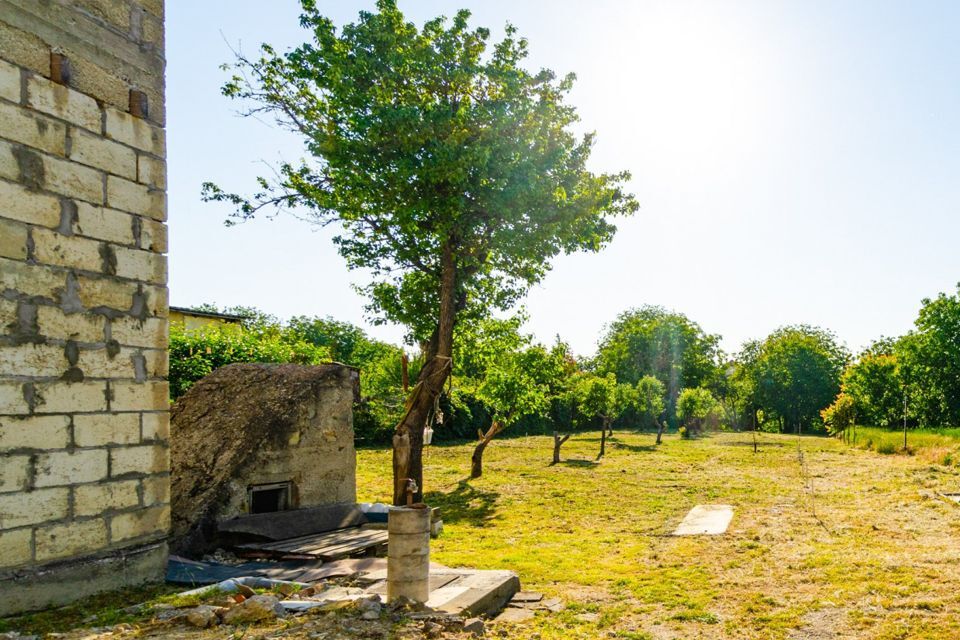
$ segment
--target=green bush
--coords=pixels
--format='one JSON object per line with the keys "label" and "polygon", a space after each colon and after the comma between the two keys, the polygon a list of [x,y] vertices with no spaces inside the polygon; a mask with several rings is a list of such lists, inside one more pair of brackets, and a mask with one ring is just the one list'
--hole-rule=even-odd
{"label": "green bush", "polygon": [[319,364],[330,360],[328,349],[310,344],[280,326],[267,324],[249,328],[234,324],[212,325],[195,330],[187,331],[182,326],[174,324],[170,328],[169,346],[170,350],[169,369],[170,395],[174,400],[180,397],[197,381],[218,368],[227,364],[257,362],[274,363]]}

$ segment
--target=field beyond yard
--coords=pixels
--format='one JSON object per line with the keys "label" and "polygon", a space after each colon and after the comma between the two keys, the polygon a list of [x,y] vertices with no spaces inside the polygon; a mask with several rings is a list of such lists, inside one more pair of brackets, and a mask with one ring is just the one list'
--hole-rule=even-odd
{"label": "field beyond yard", "polygon": [[[551,438],[529,437],[495,440],[487,450],[483,478],[467,481],[472,445],[434,446],[425,451],[426,502],[442,509],[445,531],[432,548],[432,559],[445,565],[516,570],[525,589],[560,597],[567,605],[562,614],[539,613],[534,621],[509,631],[510,638],[749,638],[805,640],[836,638],[960,638],[960,545],[960,509],[937,494],[960,491],[959,471],[921,456],[884,455],[847,446],[835,439],[808,437],[796,437],[762,434],[755,454],[750,433],[722,433],[690,441],[669,437],[657,448],[652,435],[617,432],[601,462],[595,462],[600,438],[580,433],[562,447],[563,464],[550,467]],[[691,507],[698,504],[730,504],[735,516],[726,535],[678,538],[669,535]],[[358,500],[388,501],[391,451],[368,449],[358,453]]]}

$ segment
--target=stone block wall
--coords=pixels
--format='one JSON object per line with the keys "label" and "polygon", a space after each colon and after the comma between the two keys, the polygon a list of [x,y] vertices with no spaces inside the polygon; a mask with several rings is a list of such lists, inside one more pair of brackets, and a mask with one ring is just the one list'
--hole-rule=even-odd
{"label": "stone block wall", "polygon": [[163,0],[0,0],[0,593],[0,615],[62,603],[89,593],[160,578],[165,560],[169,517],[167,346],[166,180],[164,114]]}

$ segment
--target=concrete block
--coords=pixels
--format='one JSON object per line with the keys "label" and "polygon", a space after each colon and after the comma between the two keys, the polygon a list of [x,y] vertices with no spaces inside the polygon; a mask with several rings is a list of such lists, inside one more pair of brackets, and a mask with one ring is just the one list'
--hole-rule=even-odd
{"label": "concrete block", "polygon": [[16,66],[0,60],[0,98],[16,103],[20,102],[21,92],[21,84],[20,69]]}
{"label": "concrete block", "polygon": [[79,485],[74,488],[74,517],[94,516],[107,512],[117,511],[137,507],[139,503],[139,480],[125,480],[102,483]]}
{"label": "concrete block", "polygon": [[106,386],[105,382],[91,381],[71,383],[70,382],[53,382],[39,383],[35,384],[35,412],[43,414],[55,413],[98,412],[106,411]]}
{"label": "concrete block", "polygon": [[0,137],[59,156],[63,156],[65,152],[67,125],[49,118],[32,112],[27,109],[8,103],[0,102]]}
{"label": "concrete block", "polygon": [[54,525],[37,529],[35,535],[35,558],[37,562],[44,562],[97,551],[107,545],[107,529],[105,520],[97,519]]}
{"label": "concrete block", "polygon": [[123,311],[129,311],[133,302],[133,296],[137,291],[137,287],[134,283],[118,281],[110,278],[94,278],[78,274],[77,278],[79,299],[84,309],[94,309],[102,307]]}
{"label": "concrete block", "polygon": [[111,321],[111,337],[122,345],[152,348],[161,348],[167,345],[167,323],[161,318],[147,318],[143,321],[130,317],[120,317]]}
{"label": "concrete block", "polygon": [[104,204],[104,194],[102,174],[98,170],[67,160],[45,155],[43,159],[43,185],[45,189],[72,198],[77,198],[95,204]]}
{"label": "concrete block", "polygon": [[139,355],[143,356],[146,372],[146,377],[155,379],[166,378],[169,373],[169,355],[167,349],[156,349],[154,350],[144,350]]}
{"label": "concrete block", "polygon": [[717,535],[725,533],[733,517],[733,507],[728,505],[695,505],[672,534],[676,536],[693,535]]}
{"label": "concrete block", "polygon": [[0,415],[12,415],[25,414],[29,412],[29,405],[25,399],[24,394],[24,384],[21,382],[5,381],[0,381]]}
{"label": "concrete block", "polygon": [[102,270],[104,260],[100,242],[76,236],[66,236],[49,229],[35,229],[33,233],[34,247],[34,255],[40,263],[97,272]]}
{"label": "concrete block", "polygon": [[73,340],[83,343],[104,343],[104,335],[105,321],[104,316],[80,313],[66,314],[58,307],[52,306],[37,306],[37,321],[40,335],[50,338],[66,340]]}
{"label": "concrete block", "polygon": [[145,250],[153,251],[159,253],[166,253],[168,249],[168,237],[167,228],[165,224],[149,219],[143,217],[141,225],[140,246]]}
{"label": "concrete block", "polygon": [[138,240],[134,236],[133,216],[123,212],[82,202],[77,202],[77,220],[73,229],[75,233],[86,237],[123,245],[133,245]]}
{"label": "concrete block", "polygon": [[136,353],[130,349],[122,349],[114,355],[104,348],[89,350],[81,350],[77,366],[83,371],[85,379],[96,378],[108,378],[116,380],[134,380],[136,376],[136,369],[132,357]]}
{"label": "concrete block", "polygon": [[26,343],[25,344],[0,346],[0,375],[43,377],[57,377],[61,375],[69,368],[69,364],[64,354],[64,348],[54,345]]}
{"label": "concrete block", "polygon": [[15,182],[19,179],[19,167],[16,156],[14,154],[14,146],[10,143],[0,139],[0,178],[4,178]]}
{"label": "concrete block", "polygon": [[166,212],[165,192],[154,188],[115,176],[109,175],[107,179],[107,201],[110,207],[159,220],[165,220]]}
{"label": "concrete block", "polygon": [[16,301],[0,298],[0,331],[7,332],[11,331],[16,325],[18,321],[17,310],[18,305]]}
{"label": "concrete block", "polygon": [[106,23],[122,32],[129,32],[131,28],[130,18],[131,14],[131,0],[72,0],[73,4],[87,14],[93,16],[98,20]]}
{"label": "concrete block", "polygon": [[138,413],[98,414],[78,415],[74,416],[74,439],[78,447],[98,447],[117,444],[123,445],[140,443],[140,418]]}
{"label": "concrete block", "polygon": [[111,385],[113,396],[110,407],[114,411],[152,411],[168,409],[169,404],[169,385],[165,382],[121,383]]}
{"label": "concrete block", "polygon": [[141,480],[142,485],[143,503],[146,506],[169,503],[170,499],[170,479],[169,475],[161,475],[157,476],[146,477]]}
{"label": "concrete block", "polygon": [[146,299],[146,305],[147,315],[165,318],[169,315],[168,296],[168,287],[144,286],[143,289]]}
{"label": "concrete block", "polygon": [[137,181],[143,184],[161,189],[165,189],[167,185],[166,180],[166,164],[163,160],[143,154],[139,154],[138,159],[138,168]]}
{"label": "concrete block", "polygon": [[0,258],[0,290],[7,289],[13,289],[24,295],[47,298],[51,300],[58,299],[62,293],[66,284],[66,274],[62,271],[40,265],[33,265],[9,259]]}
{"label": "concrete block", "polygon": [[0,218],[0,256],[17,260],[26,260],[28,253],[28,229],[25,224]]}
{"label": "concrete block", "polygon": [[163,505],[138,510],[113,516],[110,520],[111,539],[113,543],[147,536],[154,537],[166,535],[170,525],[170,511],[169,506]]}
{"label": "concrete block", "polygon": [[129,147],[74,127],[71,133],[71,147],[69,155],[70,159],[131,180],[137,180],[137,157],[135,151]]}
{"label": "concrete block", "polygon": [[36,459],[34,484],[37,488],[60,486],[88,482],[95,482],[105,479],[108,475],[108,453],[106,449],[61,451],[39,454]]}
{"label": "concrete block", "polygon": [[66,603],[101,592],[162,580],[167,556],[166,544],[154,542],[148,545],[120,550],[105,557],[101,556],[72,560],[34,569],[27,569],[0,575],[0,591],[5,595],[0,601],[0,616],[7,616],[19,612],[48,608]]}
{"label": "concrete block", "polygon": [[4,50],[4,58],[21,66],[40,73],[45,73],[49,71],[50,53],[49,46],[35,34],[23,31],[3,22],[0,22],[0,40],[3,44]]}
{"label": "concrete block", "polygon": [[32,559],[32,528],[27,528],[12,530],[0,531],[0,568],[6,568],[15,567],[29,563]]}
{"label": "concrete block", "polygon": [[[59,200],[55,197],[30,191],[21,185],[0,180],[0,216],[43,227],[55,228],[60,224],[61,216],[61,206]],[[4,116],[0,112],[0,122]]]}
{"label": "concrete block", "polygon": [[101,118],[100,109],[95,100],[89,96],[39,76],[33,75],[27,80],[27,105],[37,110],[56,117],[95,132],[101,132]]}
{"label": "concrete block", "polygon": [[165,138],[163,129],[152,125],[146,121],[119,110],[108,107],[104,109],[106,114],[106,135],[110,138],[160,157],[165,157]]}
{"label": "concrete block", "polygon": [[29,487],[32,468],[31,456],[27,455],[14,455],[0,457],[0,493],[4,493],[18,491],[26,491]]}
{"label": "concrete block", "polygon": [[146,444],[148,445],[114,448],[110,450],[110,467],[111,477],[117,478],[132,474],[150,475],[169,471],[169,451],[167,447],[159,444]]}
{"label": "concrete block", "polygon": [[117,272],[118,276],[161,285],[165,284],[167,280],[167,261],[164,255],[158,253],[118,247],[115,249]]}
{"label": "concrete block", "polygon": [[[70,444],[70,419],[66,416],[0,416],[0,451],[6,451],[23,449],[38,450],[64,449]],[[3,465],[0,465],[1,474]]]}
{"label": "concrete block", "polygon": [[44,489],[8,494],[0,494],[0,527],[7,529],[39,524],[44,522],[62,519],[67,517],[69,509],[69,489],[65,487]]}
{"label": "concrete block", "polygon": [[161,412],[147,413],[142,413],[142,439],[145,441],[167,441],[169,438],[169,413],[165,411]]}

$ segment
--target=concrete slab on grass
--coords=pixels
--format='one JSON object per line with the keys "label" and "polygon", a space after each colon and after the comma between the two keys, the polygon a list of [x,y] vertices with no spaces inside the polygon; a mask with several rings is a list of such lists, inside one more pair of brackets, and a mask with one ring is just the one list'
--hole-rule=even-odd
{"label": "concrete slab on grass", "polygon": [[676,536],[697,535],[717,535],[725,533],[733,517],[733,507],[728,505],[695,505],[672,534]]}

